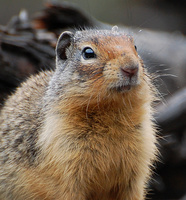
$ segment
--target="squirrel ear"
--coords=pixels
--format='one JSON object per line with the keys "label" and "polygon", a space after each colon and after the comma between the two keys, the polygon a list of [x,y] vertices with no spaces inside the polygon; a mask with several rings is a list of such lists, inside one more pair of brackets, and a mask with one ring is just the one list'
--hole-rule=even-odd
{"label": "squirrel ear", "polygon": [[58,57],[63,60],[66,60],[67,59],[66,50],[71,44],[72,40],[72,39],[74,35],[73,33],[69,31],[66,31],[62,33],[59,37],[56,47],[56,53],[57,57]]}

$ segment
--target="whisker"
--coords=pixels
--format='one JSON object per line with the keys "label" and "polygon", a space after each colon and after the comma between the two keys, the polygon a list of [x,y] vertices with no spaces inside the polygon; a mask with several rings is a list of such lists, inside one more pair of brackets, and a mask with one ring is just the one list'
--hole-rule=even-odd
{"label": "whisker", "polygon": [[171,69],[167,68],[166,69],[156,70],[155,74],[156,73],[160,73],[166,71],[171,71]]}
{"label": "whisker", "polygon": [[178,78],[178,76],[171,74],[158,74],[153,78],[166,77],[171,77]]}

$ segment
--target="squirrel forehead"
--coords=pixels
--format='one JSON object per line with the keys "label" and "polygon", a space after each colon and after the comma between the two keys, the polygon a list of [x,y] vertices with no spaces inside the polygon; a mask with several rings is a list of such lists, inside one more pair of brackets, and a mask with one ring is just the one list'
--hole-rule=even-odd
{"label": "squirrel forehead", "polygon": [[92,44],[98,46],[105,46],[109,47],[110,46],[114,47],[115,46],[119,46],[123,47],[132,45],[133,46],[134,44],[132,36],[126,34],[122,32],[110,31],[104,30],[98,30],[94,31],[80,31],[76,32],[74,39],[75,39],[75,43],[83,44]]}

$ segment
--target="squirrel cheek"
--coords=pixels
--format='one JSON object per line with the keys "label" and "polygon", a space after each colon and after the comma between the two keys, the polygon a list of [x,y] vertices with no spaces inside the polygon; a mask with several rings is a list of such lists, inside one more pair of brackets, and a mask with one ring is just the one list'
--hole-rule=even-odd
{"label": "squirrel cheek", "polygon": [[116,64],[107,63],[109,64],[105,65],[103,72],[103,76],[105,79],[105,81],[109,81],[109,82],[118,78],[117,77],[118,68]]}

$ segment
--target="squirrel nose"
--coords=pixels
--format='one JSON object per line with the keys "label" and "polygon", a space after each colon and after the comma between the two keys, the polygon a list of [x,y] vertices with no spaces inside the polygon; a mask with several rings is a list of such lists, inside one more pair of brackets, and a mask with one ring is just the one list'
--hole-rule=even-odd
{"label": "squirrel nose", "polygon": [[128,66],[122,67],[120,67],[122,75],[125,76],[130,77],[130,78],[137,74],[139,66],[138,67],[138,63],[137,65]]}

